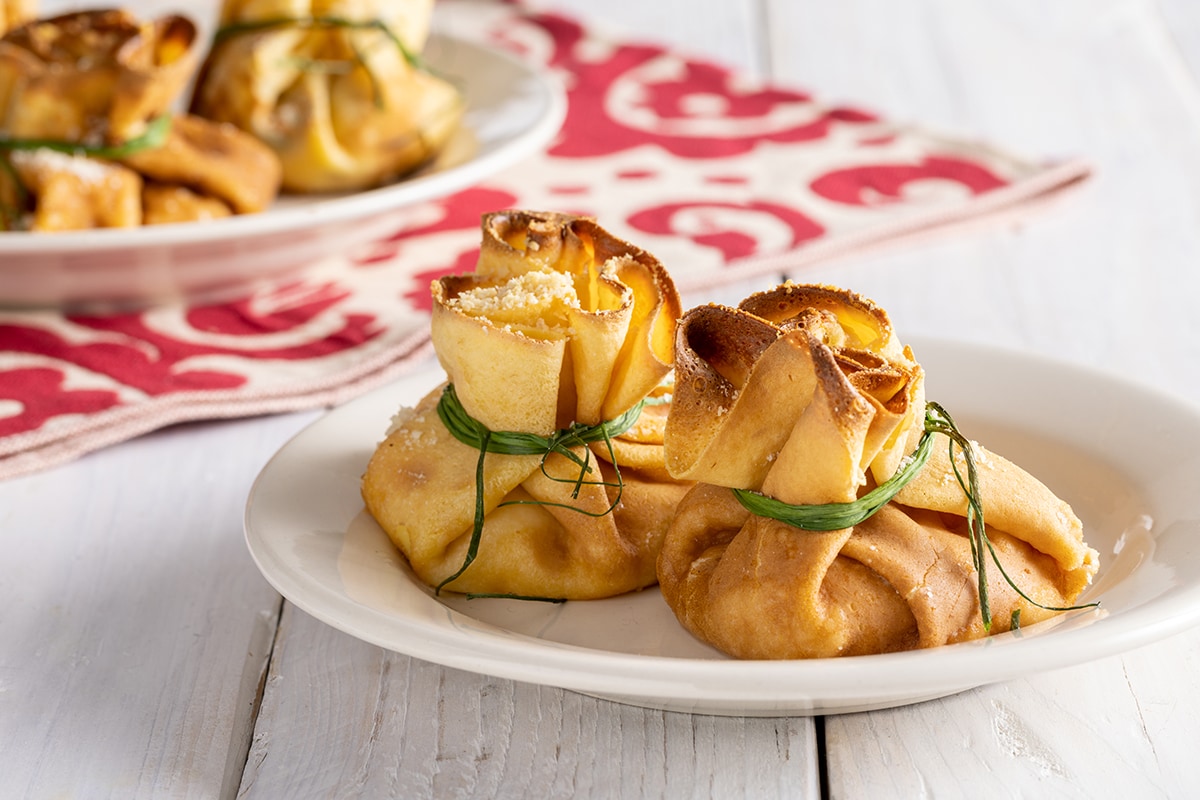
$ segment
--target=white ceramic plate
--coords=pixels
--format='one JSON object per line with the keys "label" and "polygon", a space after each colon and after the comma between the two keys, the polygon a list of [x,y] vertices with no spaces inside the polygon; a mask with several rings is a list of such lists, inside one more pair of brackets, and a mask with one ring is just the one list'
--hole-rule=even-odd
{"label": "white ceramic plate", "polygon": [[464,189],[542,149],[559,130],[566,110],[565,93],[552,78],[503,53],[453,37],[433,35],[422,54],[435,69],[463,86],[467,105],[463,125],[439,159],[415,175],[390,186],[351,194],[282,198],[267,212],[206,222],[46,234],[0,232],[0,305],[135,305],[181,297],[214,297],[263,279],[280,276],[330,254],[351,252],[354,246],[397,229],[399,209]]}
{"label": "white ceramic plate", "polygon": [[1025,467],[1073,505],[1084,523],[1088,542],[1102,554],[1101,570],[1084,600],[1101,600],[1100,610],[1070,612],[1051,621],[980,641],[914,652],[823,660],[774,662],[729,660],[683,632],[656,589],[606,600],[561,604],[435,596],[411,574],[382,531],[363,510],[357,486],[365,464],[397,407],[414,402],[442,378],[428,370],[336,409],[293,438],[265,467],[249,496],[245,520],[248,547],[265,577],[296,606],[344,632],[386,648],[444,665],[521,681],[554,686],[646,707],[726,715],[798,715],[860,711],[906,704],[1122,652],[1200,623],[1200,516],[1194,509],[1195,486],[1200,485],[1200,409],[1112,377],[1025,354],[947,342],[916,341],[913,347],[927,370],[929,395],[949,409],[964,432]]}

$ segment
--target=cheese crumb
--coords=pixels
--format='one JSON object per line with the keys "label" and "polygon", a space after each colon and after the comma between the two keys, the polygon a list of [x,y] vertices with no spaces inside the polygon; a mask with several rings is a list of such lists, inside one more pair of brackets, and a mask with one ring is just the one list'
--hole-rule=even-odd
{"label": "cheese crumb", "polygon": [[579,304],[571,278],[563,273],[544,271],[536,271],[513,277],[504,283],[494,286],[484,286],[464,291],[447,301],[447,305],[469,314],[488,314],[526,309],[532,307],[547,306],[557,301],[565,303],[571,307],[578,308]]}
{"label": "cheese crumb", "polygon": [[11,152],[13,164],[43,173],[68,173],[77,177],[85,183],[101,184],[111,176],[113,168],[99,161],[85,157],[60,152],[46,148],[32,150],[18,150]]}

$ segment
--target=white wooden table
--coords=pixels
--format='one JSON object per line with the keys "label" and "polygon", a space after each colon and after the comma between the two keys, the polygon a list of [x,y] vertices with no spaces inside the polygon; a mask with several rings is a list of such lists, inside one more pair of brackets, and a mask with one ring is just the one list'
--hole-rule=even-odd
{"label": "white wooden table", "polygon": [[[306,616],[281,599],[258,574],[242,542],[241,513],[253,476],[282,443],[318,416],[313,412],[173,428],[0,487],[0,798],[649,797],[1200,797],[1200,629],[1116,657],[893,710],[820,718],[718,718],[652,711],[434,666],[362,643]],[[1200,10],[1188,0],[1008,0],[843,0],[833,3],[787,0],[558,0],[553,6],[701,54],[773,80],[1035,156],[1084,156],[1097,165],[1097,179],[1068,205],[1020,227],[998,227],[809,270],[799,278],[837,283],[867,294],[888,309],[902,335],[947,336],[1047,353],[1072,362],[1121,371],[1137,381],[1185,396],[1200,396]],[[727,300],[761,285],[730,287]]]}

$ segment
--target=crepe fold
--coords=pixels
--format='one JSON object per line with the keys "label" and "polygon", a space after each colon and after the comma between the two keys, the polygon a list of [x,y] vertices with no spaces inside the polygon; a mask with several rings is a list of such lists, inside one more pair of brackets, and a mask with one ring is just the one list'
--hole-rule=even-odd
{"label": "crepe fold", "polygon": [[351,191],[386,183],[414,170],[438,154],[456,130],[463,111],[463,98],[453,85],[422,67],[417,56],[426,44],[433,0],[285,0],[269,3],[252,0],[224,0],[221,13],[221,27],[198,80],[192,103],[193,112],[210,119],[231,123],[268,143],[282,160],[284,190],[295,192]]}
{"label": "crepe fold", "polygon": [[144,23],[125,10],[108,9],[76,12],[33,21],[8,32],[0,42],[0,125],[10,137],[51,139],[92,144],[119,144],[143,134],[151,120],[167,112],[196,67],[196,27],[188,18],[172,14]]}
{"label": "crepe fold", "polygon": [[[972,442],[987,535],[1007,573],[1033,603],[1016,593],[994,566],[986,572],[992,625],[985,629],[968,531],[967,498],[952,466],[948,439],[938,434],[927,463],[881,511],[848,529],[808,531],[746,509],[731,489],[750,490],[794,506],[852,502],[891,477],[915,449],[925,432],[924,372],[911,350],[897,340],[885,311],[865,298],[834,287],[787,284],[744,300],[737,309],[713,305],[693,309],[681,321],[677,334],[675,394],[665,433],[666,462],[672,476],[698,482],[680,504],[663,544],[657,571],[662,593],[681,623],[702,640],[735,657],[762,659],[804,658],[877,653],[943,645],[1008,630],[1017,609],[1021,625],[1039,621],[1074,603],[1097,569],[1099,555],[1083,541],[1082,525],[1069,506],[1026,471]],[[959,451],[957,468],[965,476],[967,467]]]}
{"label": "crepe fold", "polygon": [[0,35],[32,19],[36,16],[34,0],[0,0]]}
{"label": "crepe fold", "polygon": [[109,9],[77,12],[30,21],[7,32],[0,40],[0,177],[0,228],[52,231],[102,227],[128,227],[151,223],[182,221],[261,211],[271,203],[280,188],[280,164],[271,149],[234,127],[174,112],[172,107],[196,69],[196,27],[188,18],[174,14],[143,22],[124,10]]}
{"label": "crepe fold", "polygon": [[[434,280],[431,334],[435,351],[465,413],[491,431],[551,436],[573,425],[596,426],[637,411],[645,397],[667,393],[680,300],[668,273],[653,256],[611,235],[589,218],[512,210],[483,217],[481,249],[475,273]],[[611,596],[653,584],[659,546],[675,505],[689,486],[668,476],[661,451],[669,405],[663,403],[644,406],[632,427],[610,441],[570,447],[576,461],[561,453],[508,455],[490,452],[483,458],[482,532],[475,561],[445,588],[458,592],[581,599]],[[437,415],[441,386],[410,409],[403,409],[368,464],[361,487],[366,506],[424,582],[438,587],[463,566],[473,534],[480,449],[457,439]]]}

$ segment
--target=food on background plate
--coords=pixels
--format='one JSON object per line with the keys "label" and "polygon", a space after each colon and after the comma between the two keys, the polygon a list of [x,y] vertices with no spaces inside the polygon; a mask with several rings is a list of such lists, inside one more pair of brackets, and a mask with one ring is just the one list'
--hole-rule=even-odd
{"label": "food on background plate", "polygon": [[787,284],[744,300],[738,308],[710,305],[691,309],[679,323],[676,351],[676,386],[665,434],[666,463],[673,477],[697,483],[679,505],[662,547],[658,570],[661,592],[681,623],[696,636],[735,658],[787,659],[869,654],[928,647],[978,638],[1042,620],[1071,608],[1098,568],[1098,554],[1084,543],[1082,525],[1069,506],[1024,470],[960,435],[947,409],[925,401],[923,369],[911,349],[898,342],[885,311],[859,295],[830,287]]}
{"label": "food on background plate", "polygon": [[292,193],[360,190],[391,182],[423,165],[439,153],[458,126],[463,112],[463,99],[456,87],[426,69],[418,58],[426,42],[433,0],[311,0],[297,0],[284,6],[241,0],[224,0],[215,42],[202,70],[191,105],[195,114],[235,125],[269,144],[283,162],[283,188]]}
{"label": "food on background plate", "polygon": [[[0,170],[0,211],[0,229],[28,229],[38,231],[58,231],[108,227],[133,227],[142,223],[142,180],[137,173],[116,163],[66,154],[47,149],[33,151],[14,151],[9,156],[7,172]],[[26,208],[29,198],[33,198],[32,208]]]}
{"label": "food on background plate", "polygon": [[172,107],[196,68],[196,26],[184,16],[170,15],[145,23],[124,10],[102,9],[34,20],[7,32],[0,40],[0,229],[48,231],[101,227],[132,227],[148,221],[181,221],[261,211],[273,201],[280,183],[280,164],[268,147],[235,127],[173,112]]}
{"label": "food on background plate", "polygon": [[[424,67],[419,57],[428,36],[433,2],[299,2],[287,8],[230,0],[222,8],[220,26],[200,75],[195,23],[183,15],[168,15],[145,23],[124,9],[98,9],[33,20],[33,4],[0,2],[0,231],[57,231],[194,221],[260,212],[270,206],[281,189],[296,192],[354,191],[401,179],[437,156],[459,126],[465,104],[458,89]],[[173,110],[191,78],[197,78],[191,114]]]}
{"label": "food on background plate", "polygon": [[0,35],[36,17],[36,3],[32,0],[0,0]]}
{"label": "food on background plate", "polygon": [[366,507],[407,559],[418,577],[432,587],[470,594],[566,599],[604,598],[653,584],[660,541],[677,502],[689,486],[667,475],[662,450],[676,321],[681,313],[678,295],[666,270],[653,256],[609,234],[591,219],[548,213],[513,211],[487,214],[482,221],[482,244],[475,272],[433,281],[432,343],[448,380],[411,408],[402,409],[368,464],[361,486]]}
{"label": "food on background plate", "polygon": [[170,132],[161,146],[139,150],[123,157],[121,162],[145,176],[147,180],[170,186],[188,187],[198,194],[219,200],[237,214],[255,213],[263,210],[275,199],[280,183],[280,165],[271,151],[249,136],[230,125],[216,123],[190,115],[177,115],[172,121]]}
{"label": "food on background plate", "polygon": [[117,145],[144,134],[152,121],[167,112],[191,75],[196,65],[196,27],[190,19],[175,14],[144,22],[124,10],[104,9],[75,12],[34,20],[7,33],[0,42],[3,68],[0,80],[4,131],[12,137],[53,139],[88,144]]}

